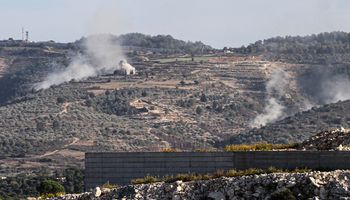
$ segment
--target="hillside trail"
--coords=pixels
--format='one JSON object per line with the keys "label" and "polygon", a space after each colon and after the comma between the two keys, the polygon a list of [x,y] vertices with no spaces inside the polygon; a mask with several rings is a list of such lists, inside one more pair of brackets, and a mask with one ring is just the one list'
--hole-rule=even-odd
{"label": "hillside trail", "polygon": [[71,102],[67,102],[63,104],[62,112],[61,110],[57,115],[61,115],[65,113],[68,113],[68,110],[69,106],[73,103]]}
{"label": "hillside trail", "polygon": [[49,156],[59,152],[60,151],[69,146],[73,145],[79,141],[79,138],[75,137],[74,137],[72,142],[63,146],[62,148],[52,151],[47,152],[41,155],[38,155],[33,158],[41,158]]}
{"label": "hillside trail", "polygon": [[70,103],[65,103],[63,109],[60,114],[67,113],[68,113],[68,107],[72,104]]}
{"label": "hillside trail", "polygon": [[69,110],[69,106],[70,107],[75,104],[81,103],[83,102],[82,100],[78,100],[78,101],[69,102],[65,102],[62,106],[62,110],[58,113],[56,115],[58,116],[63,114],[67,114]]}

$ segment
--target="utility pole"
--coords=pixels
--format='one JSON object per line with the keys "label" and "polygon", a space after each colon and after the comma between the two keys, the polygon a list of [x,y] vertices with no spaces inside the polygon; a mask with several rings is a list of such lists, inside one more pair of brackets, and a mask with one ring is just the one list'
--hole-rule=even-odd
{"label": "utility pole", "polygon": [[29,40],[29,33],[30,32],[26,31],[26,37],[25,42],[28,42]]}
{"label": "utility pole", "polygon": [[22,41],[24,41],[24,28],[22,26]]}

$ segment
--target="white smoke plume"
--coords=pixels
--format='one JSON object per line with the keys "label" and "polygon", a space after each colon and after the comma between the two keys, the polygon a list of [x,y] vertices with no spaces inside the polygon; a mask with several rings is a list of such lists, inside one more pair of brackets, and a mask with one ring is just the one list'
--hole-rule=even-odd
{"label": "white smoke plume", "polygon": [[123,59],[122,52],[119,47],[116,43],[112,41],[112,35],[97,35],[88,37],[84,45],[88,54],[85,56],[80,55],[75,57],[68,67],[60,71],[57,71],[50,74],[44,79],[44,81],[35,85],[35,89],[46,89],[53,85],[58,85],[67,82],[71,81],[73,79],[77,81],[83,80],[93,76],[95,76],[112,72],[118,68],[118,61]]}
{"label": "white smoke plume", "polygon": [[270,80],[267,82],[266,86],[267,98],[265,107],[262,113],[257,116],[256,117],[251,123],[250,126],[252,127],[256,127],[263,126],[267,124],[275,121],[285,116],[285,106],[278,100],[281,98],[285,96],[287,92],[285,92],[289,82],[290,78],[289,74],[282,70],[277,68],[272,71]]}
{"label": "white smoke plume", "polygon": [[304,94],[306,94],[313,106],[317,106],[325,104],[333,103],[350,99],[350,82],[348,73],[345,67],[320,66],[318,67],[313,67],[303,75],[304,76],[299,77],[298,84]]}
{"label": "white smoke plume", "polygon": [[75,57],[71,63],[64,69],[60,71],[53,72],[46,77],[43,82],[39,83],[35,85],[35,89],[46,89],[53,85],[58,85],[67,82],[71,81],[73,79],[77,81],[83,80],[89,77],[95,76],[112,72],[118,68],[118,61],[123,59],[122,52],[119,47],[116,43],[112,41],[112,35],[97,35],[88,37],[84,45],[87,52],[86,56],[79,55]]}
{"label": "white smoke plume", "polygon": [[350,81],[348,77],[344,75],[337,75],[330,78],[327,81],[321,82],[321,87],[322,87],[325,98],[325,103],[333,103],[350,99]]}
{"label": "white smoke plume", "polygon": [[91,77],[112,72],[120,67],[118,64],[120,60],[124,59],[120,46],[113,40],[113,36],[109,33],[119,33],[119,17],[116,11],[117,5],[113,4],[107,4],[103,5],[101,2],[101,7],[96,11],[95,15],[87,27],[91,36],[87,37],[83,44],[86,54],[74,57],[72,61],[65,69],[56,71],[51,73],[41,82],[34,85],[34,89],[38,90],[41,89],[46,89],[53,85],[58,85],[72,80],[73,79],[77,81],[84,80]]}

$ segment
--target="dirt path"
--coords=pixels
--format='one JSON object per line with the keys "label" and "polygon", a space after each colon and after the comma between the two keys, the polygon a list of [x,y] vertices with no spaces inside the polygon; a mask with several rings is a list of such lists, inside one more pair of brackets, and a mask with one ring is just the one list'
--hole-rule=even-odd
{"label": "dirt path", "polygon": [[56,150],[44,153],[44,154],[33,157],[36,158],[41,158],[52,155],[59,152],[60,151],[64,149],[69,146],[73,145],[79,141],[79,138],[74,137],[72,142],[63,146],[61,149]]}
{"label": "dirt path", "polygon": [[67,103],[64,103],[63,108],[63,110],[57,114],[60,115],[66,113],[68,113],[68,107],[73,103],[69,102],[65,102]]}

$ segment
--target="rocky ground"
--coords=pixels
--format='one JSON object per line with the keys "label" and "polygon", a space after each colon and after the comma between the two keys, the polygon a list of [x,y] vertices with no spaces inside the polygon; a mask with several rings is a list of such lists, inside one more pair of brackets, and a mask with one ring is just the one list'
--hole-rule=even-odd
{"label": "rocky ground", "polygon": [[321,132],[311,137],[307,140],[305,141],[301,144],[301,148],[305,150],[337,150],[344,151],[350,150],[350,129],[347,129],[342,128],[338,129]]}
{"label": "rocky ground", "polygon": [[210,180],[186,182],[178,181],[174,183],[166,183],[162,182],[150,184],[132,185],[122,187],[112,190],[97,191],[83,194],[69,195],[54,198],[51,200],[88,200],[97,199],[101,200],[116,199],[122,199],[126,200],[133,199],[171,199],[175,200],[186,199],[212,199],[216,200],[227,199],[350,199],[350,187],[349,182],[350,174],[350,170],[337,170],[329,172],[321,172],[317,171],[304,173],[279,173],[255,175],[236,177],[226,177]]}

